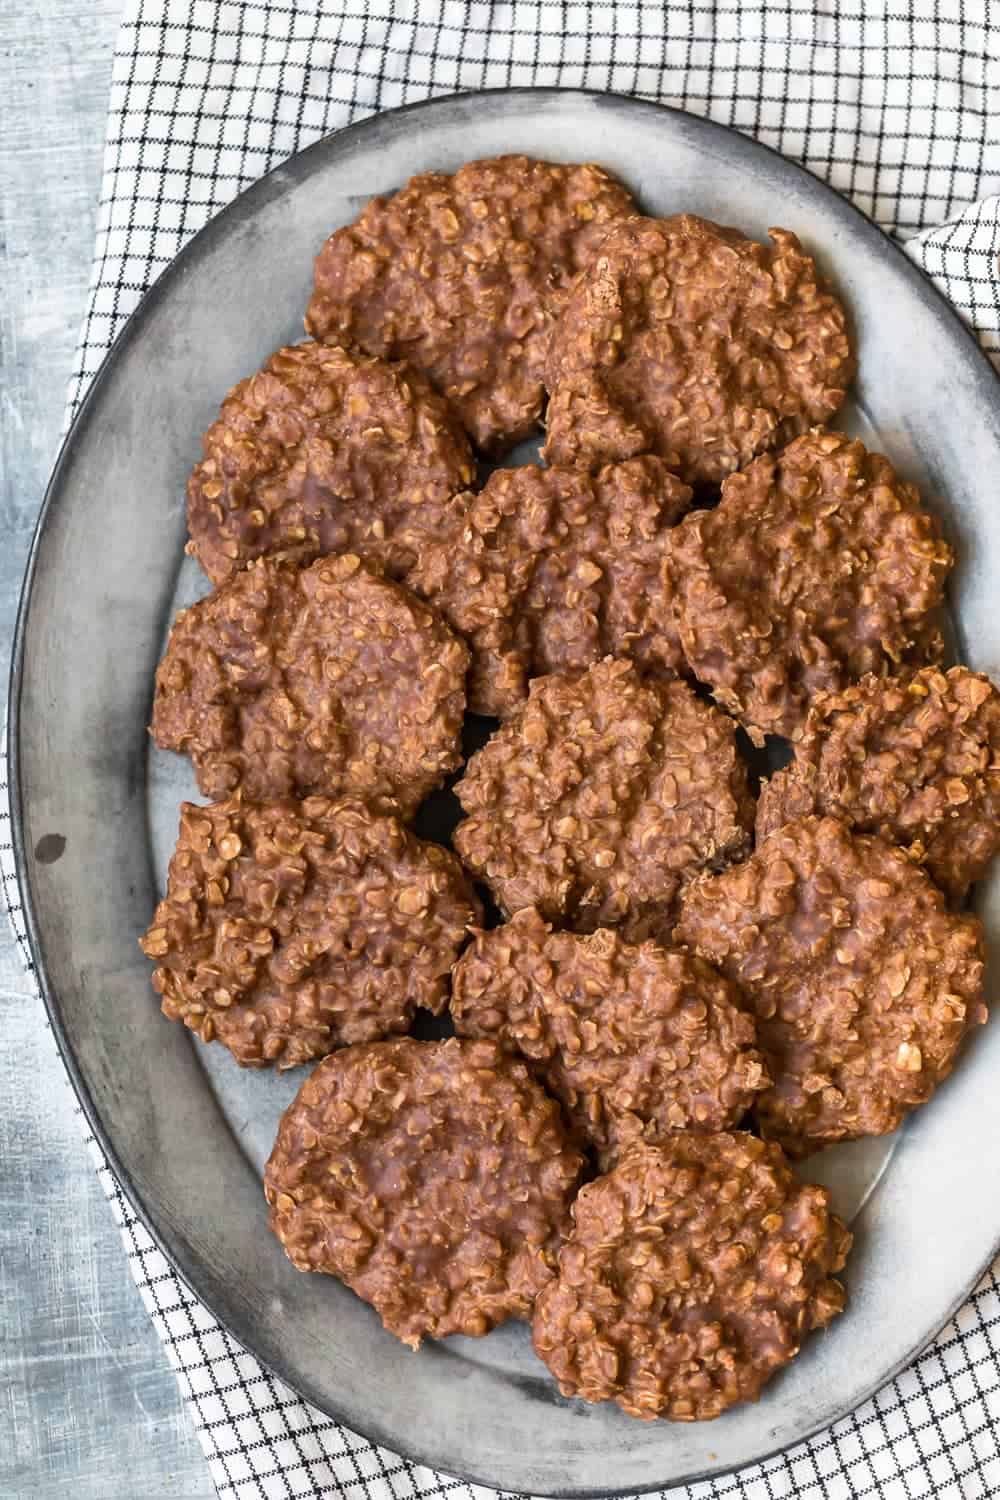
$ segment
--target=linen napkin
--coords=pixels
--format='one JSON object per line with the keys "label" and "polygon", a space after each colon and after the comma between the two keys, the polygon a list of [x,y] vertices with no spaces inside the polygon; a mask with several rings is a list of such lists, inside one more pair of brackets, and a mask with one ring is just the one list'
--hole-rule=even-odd
{"label": "linen napkin", "polygon": [[[317,138],[368,114],[436,94],[509,85],[581,87],[635,94],[689,110],[752,135],[822,176],[906,245],[1000,363],[1000,140],[1000,6],[930,0],[889,6],[877,0],[662,3],[658,0],[480,0],[127,0],[115,54],[97,239],[88,305],[70,390],[68,420],[136,302],[195,231],[258,176]],[[283,1500],[295,1496],[377,1500],[493,1500],[492,1492],[415,1466],[320,1415],[275,1379],[216,1322],[156,1249],[91,1137],[88,1143],[123,1237],[132,1273],[189,1403],[221,1500]],[[661,1500],[919,1500],[971,1500],[1000,1493],[1000,1261],[931,1348],[872,1401],[812,1441],[739,1473],[670,1491]],[[7,909],[26,962],[30,966],[5,811],[0,826],[0,858]]]}

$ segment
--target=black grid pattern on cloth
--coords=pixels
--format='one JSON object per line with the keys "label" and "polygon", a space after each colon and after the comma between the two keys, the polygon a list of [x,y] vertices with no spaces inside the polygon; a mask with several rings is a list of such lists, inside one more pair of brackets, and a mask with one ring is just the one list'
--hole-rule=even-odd
{"label": "black grid pattern on cloth", "polygon": [[[71,417],[118,331],[142,295],[196,229],[260,175],[321,135],[376,111],[436,94],[509,85],[584,87],[636,94],[704,115],[756,137],[824,177],[896,237],[942,288],[994,356],[1000,356],[1000,142],[1000,9],[994,1],[923,0],[893,5],[880,0],[765,0],[761,3],[642,0],[340,0],[336,8],[319,0],[127,0],[115,57],[93,276],[67,413]],[[132,1273],[189,1402],[222,1500],[344,1496],[346,1500],[493,1500],[492,1492],[432,1473],[378,1448],[303,1404],[223,1330],[157,1251],[91,1137],[88,1145],[123,1236]],[[660,1500],[975,1500],[1000,1493],[1000,1261],[928,1352],[868,1404],[815,1439],[749,1470],[671,1492]],[[5,761],[0,781],[0,866],[8,915],[30,968],[7,817]]]}

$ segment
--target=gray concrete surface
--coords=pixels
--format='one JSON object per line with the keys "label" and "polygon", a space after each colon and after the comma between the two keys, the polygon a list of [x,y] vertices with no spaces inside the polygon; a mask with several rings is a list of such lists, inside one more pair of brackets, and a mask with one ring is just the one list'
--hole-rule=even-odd
{"label": "gray concrete surface", "polygon": [[[213,1500],[215,1491],[172,1373],[132,1282],[118,1234],[85,1150],[74,1105],[39,1003],[32,995],[4,920],[0,917],[0,1435],[0,1498],[6,1500]],[[34,521],[58,442],[65,393],[89,276],[108,87],[121,0],[0,0],[0,671],[4,695],[20,580]]]}

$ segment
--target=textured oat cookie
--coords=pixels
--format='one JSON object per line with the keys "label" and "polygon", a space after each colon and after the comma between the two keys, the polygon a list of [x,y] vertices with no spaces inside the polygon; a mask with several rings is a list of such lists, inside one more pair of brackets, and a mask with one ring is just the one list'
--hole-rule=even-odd
{"label": "textured oat cookie", "polygon": [[417,372],[352,351],[307,342],[275,352],[260,372],[232,388],[203,440],[204,455],[188,480],[187,511],[191,551],[215,584],[226,580],[257,556],[276,554],[308,559],[324,553],[351,551],[378,562],[394,577],[403,578],[424,544],[446,526],[451,498],[471,483],[476,471],[466,435],[445,402]]}
{"label": "textured oat cookie", "polygon": [[645,683],[631,662],[608,659],[576,677],[553,675],[533,680],[528,700],[470,761],[455,791],[468,817],[457,828],[452,842],[466,866],[487,884],[506,915],[534,905],[545,918],[584,930],[624,923],[623,934],[636,940],[661,931],[683,880],[706,868],[720,868],[747,851],[754,807],[730,718],[698,700],[685,682]]}
{"label": "textured oat cookie", "polygon": [[627,1413],[644,1419],[709,1420],[740,1401],[755,1400],[767,1380],[796,1355],[808,1331],[826,1326],[845,1304],[844,1288],[833,1276],[845,1263],[852,1236],[830,1211],[827,1190],[795,1180],[778,1146],[745,1134],[678,1132],[659,1148],[639,1147],[628,1153],[615,1170],[584,1187],[573,1205],[574,1230],[559,1254],[559,1275],[538,1297],[533,1322],[533,1344],[566,1395],[594,1402],[613,1400]]}
{"label": "textured oat cookie", "polygon": [[440,1014],[447,1000],[450,970],[480,909],[457,860],[444,848],[419,840],[393,817],[378,816],[356,801],[318,797],[253,804],[238,798],[207,806],[182,804],[178,841],[170,866],[166,898],[161,901],[140,946],[158,965],[152,980],[168,1017],[185,1023],[205,1041],[220,1040],[243,1065],[291,1067],[348,1044],[407,1031],[418,1007]]}
{"label": "textured oat cookie", "polygon": [[812,812],[835,815],[862,832],[875,833],[903,847],[954,900],[961,900],[1000,849],[1000,690],[986,677],[959,665],[947,671],[929,667],[902,678],[866,678],[839,694],[824,695],[813,702],[793,763],[763,786],[758,806],[756,829],[759,841],[791,820]]}
{"label": "textured oat cookie", "polygon": [[811,697],[821,691],[838,691],[869,672],[884,676],[908,658],[926,656],[935,638],[930,625],[954,558],[934,518],[923,509],[916,489],[899,478],[886,458],[843,435],[816,430],[798,439],[777,456],[765,455],[725,482],[720,506],[688,516],[672,531],[669,545],[681,643],[694,674],[711,686],[718,701],[741,720],[758,744],[766,734],[799,735]]}
{"label": "textured oat cookie", "polygon": [[757,1014],[759,1042],[774,1082],[754,1103],[763,1132],[797,1156],[837,1141],[890,1132],[949,1075],[966,1031],[987,1019],[982,990],[984,948],[981,924],[975,917],[949,914],[940,890],[900,850],[875,837],[854,835],[837,819],[808,817],[774,832],[745,864],[720,876],[696,880],[685,891],[675,937],[712,962],[739,985]]}
{"label": "textured oat cookie", "polygon": [[636,1139],[654,1143],[681,1127],[716,1132],[738,1124],[768,1079],[756,1042],[755,1023],[742,1008],[736,987],[696,957],[647,942],[635,947],[607,928],[588,935],[552,931],[534,909],[524,909],[502,928],[476,934],[474,945],[460,958],[452,977],[451,1011],[458,1034],[495,1040],[533,1063],[582,1139],[595,1146],[605,1167]]}
{"label": "textured oat cookie", "polygon": [[431,609],[394,583],[377,577],[352,554],[321,559],[304,570],[290,563],[263,558],[178,616],[156,676],[152,732],[158,746],[190,755],[202,793],[221,799],[240,789],[249,799],[344,793],[407,815],[459,764],[468,651]]}
{"label": "textured oat cookie", "polygon": [[306,329],[322,341],[351,344],[378,355],[406,358],[447,398],[479,448],[500,453],[537,429],[544,402],[544,368],[550,334],[570,280],[600,242],[611,222],[636,210],[628,192],[598,166],[553,164],[515,155],[466,163],[452,176],[436,172],[416,176],[392,196],[374,198],[355,222],[334,232],[316,259],[314,292],[306,316]]}
{"label": "textured oat cookie", "polygon": [[575,283],[552,340],[548,364],[547,462],[588,466],[650,452],[660,455],[690,483],[717,483],[763,451],[788,441],[811,425],[828,421],[841,405],[855,366],[842,306],[819,280],[815,265],[791,232],[774,229],[768,247],[689,214],[663,220],[634,218],[614,226]]}
{"label": "textured oat cookie", "polygon": [[568,1142],[558,1108],[522,1066],[492,1043],[451,1040],[432,1044],[408,1040],[357,1045],[331,1056],[315,1068],[284,1115],[264,1176],[271,1226],[296,1268],[334,1274],[378,1311],[387,1329],[416,1349],[424,1336],[483,1335],[509,1317],[529,1317],[536,1295],[551,1278],[583,1160]]}
{"label": "textured oat cookie", "polygon": [[657,458],[645,457],[603,468],[595,477],[578,470],[551,470],[532,465],[496,471],[456,524],[454,534],[426,547],[407,584],[431,601],[472,647],[468,692],[472,711],[502,717],[525,699],[529,678],[547,673],[580,671],[610,654],[635,659],[647,672],[670,676],[687,668],[678,641],[666,560],[668,532],[690,505],[691,493]]}

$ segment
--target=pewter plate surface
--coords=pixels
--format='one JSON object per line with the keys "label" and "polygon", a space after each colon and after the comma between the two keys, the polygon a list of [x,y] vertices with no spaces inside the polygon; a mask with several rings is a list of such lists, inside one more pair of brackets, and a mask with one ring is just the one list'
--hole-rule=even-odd
{"label": "pewter plate surface", "polygon": [[[184,552],[183,482],[223,393],[281,344],[299,337],[313,255],[327,232],[416,171],[507,151],[602,163],[621,175],[650,214],[692,211],[763,237],[774,222],[796,231],[833,277],[849,305],[859,340],[861,372],[845,425],[882,449],[925,491],[960,554],[950,600],[958,653],[981,671],[1000,668],[1000,512],[993,493],[1000,466],[1000,405],[995,375],[961,323],[902,254],[833,192],[793,165],[726,129],[656,106],[598,93],[516,90],[438,100],[376,117],[312,147],[249,191],[193,241],[144,302],[110,356],[60,458],[39,528],[19,624],[12,698],[17,845],[28,896],[33,940],[53,1025],[92,1125],[158,1241],[199,1295],[248,1348],[319,1407],[410,1458],[508,1490],[544,1495],[597,1495],[660,1488],[737,1468],[816,1431],[858,1404],[912,1357],[960,1304],[1000,1239],[1000,1030],[985,1028],[937,1099],[894,1138],[833,1149],[804,1165],[804,1174],[827,1183],[855,1231],[848,1312],[767,1389],[761,1402],[706,1425],[638,1424],[614,1409],[563,1400],[532,1353],[526,1328],[511,1324],[482,1341],[455,1338],[411,1354],[382,1330],[372,1312],[332,1279],[295,1274],[268,1232],[259,1179],[279,1115],[302,1077],[241,1072],[221,1048],[203,1048],[160,1018],[137,941],[163,883],[181,798],[197,794],[184,761],[149,750],[146,734],[153,673],[172,614],[206,587]],[[991,933],[1000,928],[1000,879],[980,892],[979,907]],[[62,857],[48,864],[33,853],[49,833],[66,839]]]}

